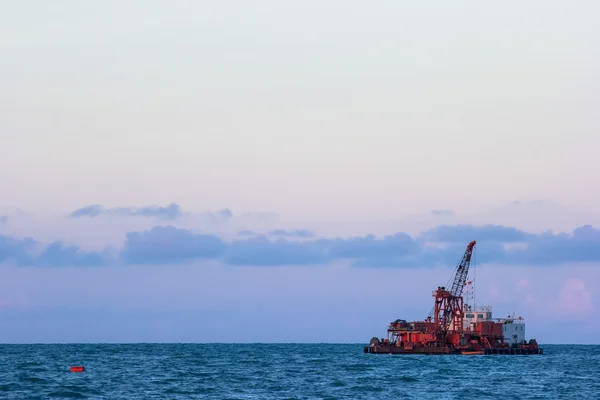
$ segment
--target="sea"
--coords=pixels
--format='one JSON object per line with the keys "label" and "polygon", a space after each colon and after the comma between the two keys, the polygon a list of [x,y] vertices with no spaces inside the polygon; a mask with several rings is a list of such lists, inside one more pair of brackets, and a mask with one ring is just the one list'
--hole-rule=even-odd
{"label": "sea", "polygon": [[[363,344],[61,344],[51,345],[38,344],[34,345],[0,345],[0,399],[295,399],[600,399],[600,345],[541,345],[544,349],[544,355],[401,355],[363,354]],[[83,365],[87,371],[80,373],[70,372],[70,366]]]}

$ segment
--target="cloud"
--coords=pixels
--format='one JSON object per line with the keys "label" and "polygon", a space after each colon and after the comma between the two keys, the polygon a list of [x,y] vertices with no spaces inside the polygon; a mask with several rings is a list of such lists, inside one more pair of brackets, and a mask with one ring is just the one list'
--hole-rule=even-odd
{"label": "cloud", "polygon": [[19,239],[8,236],[0,235],[0,263],[7,262],[13,262],[20,266],[46,266],[50,267],[65,266],[98,266],[106,264],[109,260],[107,255],[96,252],[90,252],[83,250],[77,246],[70,245],[70,246],[58,241],[45,246],[38,242],[30,238]]}
{"label": "cloud", "polygon": [[[187,215],[193,215],[188,212],[184,212],[180,206],[176,203],[171,203],[166,206],[159,206],[153,205],[142,207],[124,207],[106,208],[100,205],[91,205],[75,210],[68,215],[69,218],[74,219],[88,217],[88,218],[104,216],[129,217],[141,217],[154,218],[173,221]],[[226,208],[213,212],[206,212],[197,214],[197,216],[213,219],[231,219],[234,215],[230,209]]]}
{"label": "cloud", "polygon": [[558,304],[557,311],[566,316],[575,316],[584,315],[588,316],[592,313],[594,309],[590,293],[586,289],[584,281],[581,279],[571,278],[566,280],[561,290],[558,295]]}
{"label": "cloud", "polygon": [[[130,233],[125,246],[126,262],[152,262],[165,263],[194,258],[208,258],[235,265],[305,265],[348,260],[355,266],[429,267],[439,265],[458,265],[466,246],[472,239],[478,242],[473,261],[479,263],[551,265],[577,261],[600,261],[600,230],[587,225],[577,229],[571,235],[546,233],[535,235],[515,228],[492,225],[479,226],[459,225],[454,226],[441,226],[414,238],[402,232],[382,237],[371,235],[346,238],[323,238],[299,241],[291,240],[286,237],[274,239],[248,231],[243,232],[248,238],[227,242],[216,236],[195,234],[189,231],[172,227],[156,228],[149,232]],[[525,246],[507,247],[506,243],[522,242]],[[429,246],[429,242],[442,242],[444,246]]]}
{"label": "cloud", "polygon": [[6,224],[8,221],[8,216],[0,216],[0,224]]}
{"label": "cloud", "polygon": [[[263,235],[250,230],[239,232],[240,238],[230,241],[213,234],[199,233],[169,225],[155,227],[147,231],[129,232],[126,236],[124,244],[115,257],[107,251],[92,252],[61,242],[54,242],[45,247],[33,239],[18,239],[0,235],[0,262],[13,261],[20,265],[55,266],[65,265],[94,266],[117,262],[128,264],[174,264],[198,259],[211,260],[226,264],[263,266],[329,264],[336,262],[347,262],[356,267],[386,267],[427,268],[437,266],[454,266],[458,264],[468,243],[472,240],[478,240],[473,262],[479,264],[530,265],[557,265],[569,262],[589,262],[600,261],[600,230],[588,225],[577,228],[571,234],[546,232],[539,234],[528,233],[517,228],[494,225],[475,226],[469,225],[441,226],[414,237],[402,232],[380,237],[369,235],[344,238],[315,238],[309,235],[310,231],[301,230],[274,232],[281,235]],[[512,243],[520,246],[506,246]]]}
{"label": "cloud", "polygon": [[533,207],[537,208],[546,207],[561,207],[560,205],[554,202],[545,200],[536,200],[528,201],[518,200],[514,200],[516,201],[512,201],[509,205],[511,206],[518,207]]}
{"label": "cloud", "polygon": [[[571,234],[563,233],[544,232],[540,234],[531,234],[515,228],[496,225],[475,226],[471,225],[458,225],[456,226],[440,226],[421,235],[422,240],[440,241],[450,243],[465,243],[473,238],[477,239],[478,245],[477,254],[481,255],[479,261],[485,263],[543,265],[556,265],[568,262],[589,262],[600,261],[600,230],[588,225],[577,228]],[[505,246],[506,244],[519,242],[525,245],[511,247]]]}
{"label": "cloud", "polygon": [[501,242],[505,243],[518,242],[524,242],[536,236],[513,227],[507,227],[499,225],[486,225],[482,226],[466,225],[441,225],[422,234],[421,238],[429,241],[450,242],[468,242],[472,240],[476,240],[482,242]]}
{"label": "cloud", "polygon": [[331,248],[332,255],[337,258],[371,258],[379,255],[396,256],[400,256],[413,254],[419,250],[419,246],[413,238],[404,233],[396,233],[396,234],[378,238],[373,235],[369,235],[362,237],[357,237],[345,239],[325,240],[321,242]]}
{"label": "cloud", "polygon": [[292,237],[303,238],[311,238],[315,237],[315,233],[309,230],[302,229],[298,230],[288,230],[278,229],[269,232],[269,235],[274,236]]}
{"label": "cloud", "polygon": [[[317,235],[312,231],[303,229],[293,230],[276,229],[268,232],[268,236],[273,236],[286,238],[295,238],[308,239],[313,238]],[[261,233],[250,230],[242,230],[238,232],[238,236],[253,236],[262,235]]]}
{"label": "cloud", "polygon": [[445,209],[435,209],[437,210],[433,210],[430,212],[434,215],[441,216],[450,216],[454,215],[454,211],[453,210]]}
{"label": "cloud", "polygon": [[44,250],[36,259],[34,265],[39,266],[51,267],[70,266],[80,266],[87,267],[104,265],[107,261],[106,257],[100,253],[96,252],[87,252],[76,246],[68,246],[60,242],[54,242],[47,246]]}
{"label": "cloud", "polygon": [[589,225],[585,225],[574,230],[571,235],[564,233],[555,234],[548,232],[532,236],[528,241],[528,247],[522,251],[517,250],[513,253],[519,256],[521,261],[528,264],[547,264],[569,262],[588,262],[600,260],[600,230]]}
{"label": "cloud", "polygon": [[[126,216],[133,216],[152,217],[170,220],[176,219],[182,216],[183,212],[178,204],[172,203],[164,207],[160,206],[149,206],[137,208],[133,207],[120,207],[107,209],[99,205],[91,205],[76,210],[69,214],[69,218],[93,217],[97,217],[103,215]],[[228,210],[224,210],[220,212],[230,211]]]}
{"label": "cloud", "polygon": [[13,261],[20,265],[33,265],[34,259],[31,253],[35,251],[37,244],[37,242],[29,238],[21,239],[13,238],[9,236],[0,235],[0,263],[7,261]]}
{"label": "cloud", "polygon": [[224,255],[228,247],[223,240],[214,235],[196,234],[191,231],[170,226],[158,226],[149,231],[143,232],[131,232],[127,234],[121,257],[124,262],[134,264],[153,264],[176,263],[199,258],[214,259]]}
{"label": "cloud", "polygon": [[111,213],[107,210],[104,210],[103,206],[97,205],[91,205],[76,210],[69,214],[70,218],[91,217],[95,217],[100,215],[104,213]]}
{"label": "cloud", "polygon": [[[290,240],[283,238],[271,239],[265,235],[261,235],[228,243],[213,235],[194,234],[190,230],[168,227],[156,227],[148,232],[134,232],[128,234],[122,258],[125,263],[153,263],[158,264],[173,263],[200,258],[211,259],[232,265],[248,265],[261,266],[329,264],[336,261],[351,260],[355,266],[425,266],[448,262],[452,263],[459,255],[459,250],[449,258],[450,252],[423,249],[416,240],[403,232],[380,238],[370,235],[362,237],[327,239],[320,239],[305,241]],[[246,235],[257,234],[247,230]]]}

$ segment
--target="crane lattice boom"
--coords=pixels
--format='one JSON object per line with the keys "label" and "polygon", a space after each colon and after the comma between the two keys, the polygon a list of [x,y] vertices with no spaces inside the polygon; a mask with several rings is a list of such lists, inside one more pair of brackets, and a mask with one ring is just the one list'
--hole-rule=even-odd
{"label": "crane lattice boom", "polygon": [[451,294],[456,297],[461,296],[466,282],[469,270],[470,262],[473,249],[477,241],[471,241],[468,245],[463,257],[460,263],[457,268],[454,280],[452,286],[451,290]]}

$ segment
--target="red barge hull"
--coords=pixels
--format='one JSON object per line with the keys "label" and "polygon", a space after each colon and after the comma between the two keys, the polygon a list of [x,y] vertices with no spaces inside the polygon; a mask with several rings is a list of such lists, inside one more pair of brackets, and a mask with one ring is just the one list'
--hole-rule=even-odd
{"label": "red barge hull", "polygon": [[364,353],[377,354],[414,354],[437,355],[451,354],[470,355],[530,355],[543,354],[543,348],[494,348],[478,350],[464,350],[464,351],[453,349],[449,347],[424,347],[412,349],[407,349],[386,345],[379,346],[364,346]]}

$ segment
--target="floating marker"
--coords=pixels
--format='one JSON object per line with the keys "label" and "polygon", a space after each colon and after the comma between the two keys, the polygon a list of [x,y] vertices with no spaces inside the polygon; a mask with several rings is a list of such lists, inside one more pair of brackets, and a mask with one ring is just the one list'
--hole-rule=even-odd
{"label": "floating marker", "polygon": [[70,372],[85,372],[85,367],[83,366],[71,366],[70,368]]}

